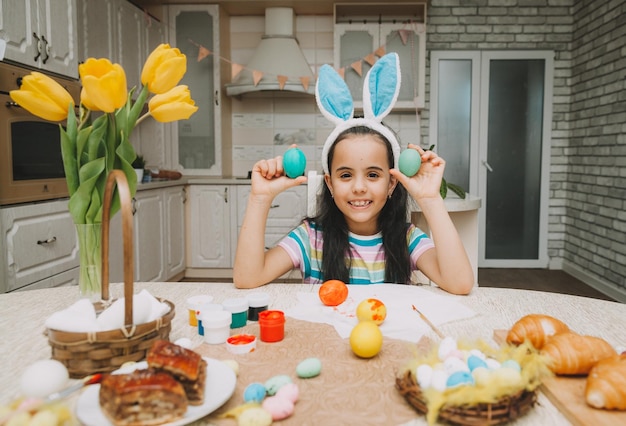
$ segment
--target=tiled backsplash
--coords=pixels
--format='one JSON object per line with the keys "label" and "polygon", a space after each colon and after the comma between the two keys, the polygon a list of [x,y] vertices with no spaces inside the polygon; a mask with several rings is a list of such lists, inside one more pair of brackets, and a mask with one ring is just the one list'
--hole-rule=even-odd
{"label": "tiled backsplash", "polygon": [[[307,158],[307,171],[314,170],[321,171],[321,152],[323,143],[332,129],[332,125],[319,113],[314,97],[303,95],[297,97],[248,97],[232,99],[233,176],[244,177],[258,159],[269,158],[283,154],[292,143],[296,143],[304,152]],[[333,64],[333,35],[332,16],[298,16],[295,21],[296,36],[307,60],[316,73],[320,66],[326,63]],[[248,62],[264,31],[264,17],[247,17],[231,17],[231,57],[233,62],[243,64]],[[402,147],[418,141],[418,126],[415,113],[403,113],[392,114],[385,119],[385,123],[398,133]]]}

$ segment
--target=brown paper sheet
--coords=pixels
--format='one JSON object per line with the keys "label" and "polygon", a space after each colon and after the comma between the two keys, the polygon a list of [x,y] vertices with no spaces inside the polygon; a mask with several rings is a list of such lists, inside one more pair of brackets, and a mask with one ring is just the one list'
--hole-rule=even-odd
{"label": "brown paper sheet", "polygon": [[[279,422],[283,425],[357,424],[403,424],[419,415],[404,399],[395,387],[395,378],[402,371],[409,360],[414,357],[417,349],[415,344],[399,340],[384,338],[383,347],[378,355],[369,359],[358,358],[351,350],[348,339],[341,339],[332,326],[287,318],[285,326],[285,337],[283,341],[274,343],[260,342],[258,323],[251,323],[230,333],[249,333],[257,336],[257,347],[254,352],[242,355],[229,353],[225,345],[202,344],[195,350],[204,356],[222,360],[233,359],[239,363],[239,374],[235,391],[227,403],[208,417],[211,422],[220,425],[234,425],[236,420],[219,418],[221,414],[243,403],[243,392],[249,384],[255,382],[264,383],[275,375],[288,374],[299,387],[300,399],[296,404],[294,415]],[[297,378],[296,367],[303,359],[315,357],[321,360],[322,370],[319,376],[308,379]]]}

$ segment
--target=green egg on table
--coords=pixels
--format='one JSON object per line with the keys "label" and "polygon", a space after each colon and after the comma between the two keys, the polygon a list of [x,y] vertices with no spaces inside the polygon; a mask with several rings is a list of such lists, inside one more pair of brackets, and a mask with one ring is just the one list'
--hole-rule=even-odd
{"label": "green egg on table", "polygon": [[278,390],[283,386],[288,383],[292,383],[292,379],[287,375],[278,375],[272,377],[265,382],[265,387],[268,395],[270,396],[275,395]]}
{"label": "green egg on table", "polygon": [[418,151],[411,149],[405,149],[400,155],[398,163],[400,172],[409,177],[414,176],[418,171],[421,165],[421,157]]}
{"label": "green egg on table", "polygon": [[294,147],[287,150],[283,156],[283,168],[287,177],[294,179],[300,176],[304,175],[306,167],[306,157],[302,150],[296,147]]}
{"label": "green egg on table", "polygon": [[322,366],[321,361],[317,358],[307,358],[299,363],[296,368],[296,373],[298,377],[303,378],[311,378],[315,377],[320,374]]}

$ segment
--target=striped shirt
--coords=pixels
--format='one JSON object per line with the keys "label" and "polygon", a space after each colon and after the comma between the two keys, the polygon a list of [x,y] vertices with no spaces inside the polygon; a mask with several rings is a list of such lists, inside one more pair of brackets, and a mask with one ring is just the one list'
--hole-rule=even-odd
{"label": "striped shirt", "polygon": [[[314,224],[305,220],[280,241],[278,245],[286,251],[292,260],[294,267],[301,270],[305,283],[323,283],[322,269],[323,233],[318,231]],[[376,284],[385,282],[385,254],[382,242],[382,234],[378,233],[371,236],[365,236],[349,233],[349,244],[352,257],[352,262],[349,273],[349,284]],[[407,241],[411,264],[411,272],[417,269],[416,263],[418,258],[427,250],[435,246],[430,238],[413,224],[409,224],[407,228]]]}

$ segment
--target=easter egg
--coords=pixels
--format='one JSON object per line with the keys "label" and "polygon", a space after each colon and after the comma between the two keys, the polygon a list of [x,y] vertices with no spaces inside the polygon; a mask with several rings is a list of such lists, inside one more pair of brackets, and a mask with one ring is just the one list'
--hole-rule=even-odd
{"label": "easter egg", "polygon": [[287,383],[280,388],[276,393],[275,396],[278,398],[286,399],[290,400],[294,404],[298,401],[299,397],[299,390],[298,386],[294,383]]}
{"label": "easter egg", "polygon": [[292,382],[290,376],[286,375],[278,375],[272,377],[265,382],[265,386],[267,394],[271,396],[275,395],[278,390],[285,385]]}
{"label": "easter egg", "polygon": [[448,374],[443,370],[434,370],[432,375],[431,382],[431,387],[436,390],[442,392],[446,389],[446,385],[448,377]]}
{"label": "easter egg", "polygon": [[421,157],[418,151],[414,149],[405,149],[400,155],[398,162],[400,172],[409,177],[414,176],[418,171],[421,165]]}
{"label": "easter egg", "polygon": [[372,321],[379,325],[385,320],[387,313],[387,309],[383,302],[378,299],[373,298],[369,298],[360,302],[356,310],[356,314],[359,321]]}
{"label": "easter egg", "polygon": [[478,356],[476,355],[470,355],[470,356],[467,361],[467,364],[471,372],[475,369],[480,367],[487,368],[487,365],[485,361]]}
{"label": "easter egg", "polygon": [[416,379],[419,386],[423,389],[430,387],[432,380],[433,373],[433,369],[430,365],[426,364],[422,364],[416,368]]}
{"label": "easter egg", "polygon": [[294,403],[288,399],[272,396],[263,401],[262,408],[271,414],[273,420],[281,420],[286,418],[293,414],[294,410]]}
{"label": "easter egg", "polygon": [[518,371],[519,372],[521,371],[521,367],[519,363],[516,361],[512,359],[510,359],[501,363],[501,368],[510,368]]}
{"label": "easter egg", "polygon": [[238,426],[270,426],[273,421],[271,413],[261,407],[253,407],[242,412],[237,419]]}
{"label": "easter egg", "polygon": [[299,363],[296,368],[296,374],[301,378],[310,378],[315,377],[320,374],[322,366],[321,361],[317,358],[307,358]]}
{"label": "easter egg", "polygon": [[455,339],[451,337],[447,336],[441,342],[438,349],[438,356],[440,360],[445,360],[451,352],[457,350],[457,343]]}
{"label": "easter egg", "polygon": [[474,384],[474,380],[470,372],[464,371],[458,371],[451,374],[448,378],[446,382],[446,387],[452,387],[469,384]]}
{"label": "easter egg", "polygon": [[345,301],[348,295],[348,289],[347,285],[343,282],[339,280],[328,280],[323,283],[319,289],[318,293],[322,303],[328,306],[335,306],[339,305]]}
{"label": "easter egg", "polygon": [[266,395],[266,390],[264,385],[260,383],[251,383],[245,388],[243,396],[244,402],[258,402],[258,403],[262,402]]}
{"label": "easter egg", "polygon": [[287,177],[294,179],[295,178],[303,175],[306,168],[306,158],[303,152],[297,147],[294,147],[287,150],[283,156],[283,168]]}
{"label": "easter egg", "polygon": [[383,336],[378,326],[372,321],[361,321],[353,328],[350,334],[349,340],[351,348],[355,355],[362,358],[370,358],[378,354],[382,348]]}

